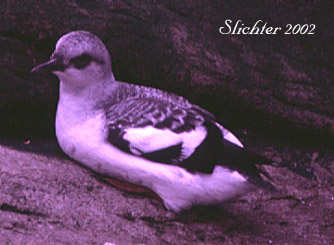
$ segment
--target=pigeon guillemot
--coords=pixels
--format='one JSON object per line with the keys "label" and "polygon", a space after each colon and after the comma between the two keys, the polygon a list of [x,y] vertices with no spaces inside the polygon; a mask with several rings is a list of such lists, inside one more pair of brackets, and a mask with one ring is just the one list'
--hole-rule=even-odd
{"label": "pigeon guillemot", "polygon": [[187,209],[194,205],[206,205],[219,203],[247,193],[258,186],[268,189],[274,188],[270,182],[264,180],[261,175],[268,175],[255,164],[271,164],[270,160],[245,150],[242,144],[232,133],[216,122],[214,115],[180,96],[157,89],[116,81],[112,72],[110,56],[104,44],[98,37],[87,31],[73,31],[60,38],[49,61],[33,68],[32,72],[47,70],[56,75],[60,81],[59,101],[56,118],[56,134],[60,147],[68,156],[100,174],[148,188],[159,196],[167,209],[177,212]]}

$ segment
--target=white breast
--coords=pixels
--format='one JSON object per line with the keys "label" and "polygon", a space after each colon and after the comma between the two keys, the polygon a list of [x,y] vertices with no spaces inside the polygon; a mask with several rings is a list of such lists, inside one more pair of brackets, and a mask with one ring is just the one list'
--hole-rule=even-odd
{"label": "white breast", "polygon": [[[113,177],[150,188],[162,198],[166,207],[175,212],[187,209],[194,205],[209,204],[219,203],[237,196],[242,195],[249,191],[251,187],[247,182],[245,178],[235,171],[231,171],[220,166],[216,166],[212,174],[191,173],[184,169],[177,166],[158,163],[149,161],[140,157],[123,152],[105,141],[106,136],[104,130],[105,120],[103,112],[95,112],[88,115],[80,112],[77,107],[70,109],[67,107],[76,102],[69,100],[67,103],[59,102],[56,120],[56,132],[57,138],[62,149],[68,156],[90,168],[98,173]],[[204,137],[204,133],[199,128],[196,134],[183,135],[182,140],[191,146],[193,138],[196,138],[195,145]],[[142,135],[149,146],[156,145],[163,146],[166,142],[160,145],[158,142],[159,137],[152,138],[150,132],[151,128]],[[127,131],[127,137],[133,141],[141,133],[134,131]],[[172,141],[167,143],[174,143],[181,139],[171,135]],[[138,137],[137,144],[140,144],[140,137]],[[170,132],[159,132],[165,134],[170,134]]]}

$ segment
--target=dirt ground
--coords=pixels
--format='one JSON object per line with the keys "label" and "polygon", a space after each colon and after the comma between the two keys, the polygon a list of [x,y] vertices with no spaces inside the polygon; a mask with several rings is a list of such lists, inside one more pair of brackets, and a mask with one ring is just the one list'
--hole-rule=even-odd
{"label": "dirt ground", "polygon": [[[269,193],[260,189],[248,195],[224,204],[220,207],[216,206],[194,208],[181,214],[175,214],[165,210],[162,204],[154,199],[120,191],[105,183],[101,177],[64,156],[54,141],[34,141],[28,142],[9,140],[1,140],[0,152],[0,244],[109,244],[182,244],[334,244],[334,174],[333,153],[325,150],[312,150],[300,148],[296,146],[285,146],[267,142],[248,133],[243,140],[256,151],[261,151],[276,162],[275,166],[266,167],[280,192]],[[297,170],[301,163],[309,166],[304,172]],[[291,165],[296,167],[289,169],[283,165]]]}

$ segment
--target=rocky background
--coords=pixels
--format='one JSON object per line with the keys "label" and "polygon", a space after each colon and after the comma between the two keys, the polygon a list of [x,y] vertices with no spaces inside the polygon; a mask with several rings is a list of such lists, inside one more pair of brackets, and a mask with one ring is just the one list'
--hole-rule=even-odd
{"label": "rocky background", "polygon": [[[333,13],[334,5],[329,1],[318,1],[301,3],[259,2],[186,1],[181,3],[174,1],[57,1],[0,1],[0,10],[0,131],[0,244],[102,244],[106,243],[127,244],[137,243],[152,244],[222,243],[231,244],[334,244],[334,155],[333,148],[334,124]],[[216,114],[219,121],[234,132],[251,150],[272,159],[276,164],[267,168],[280,192],[270,193],[261,190],[219,207],[198,207],[180,215],[167,212],[160,203],[150,198],[122,192],[106,184],[101,177],[65,157],[58,147],[54,135],[54,121],[58,92],[58,80],[52,75],[29,74],[32,67],[48,59],[58,38],[65,33],[80,29],[91,31],[103,40],[111,54],[115,77],[119,80],[161,88],[183,96]],[[259,18],[273,27],[308,23],[316,25],[315,35],[221,35],[218,31],[226,19],[239,20],[251,27]]]}

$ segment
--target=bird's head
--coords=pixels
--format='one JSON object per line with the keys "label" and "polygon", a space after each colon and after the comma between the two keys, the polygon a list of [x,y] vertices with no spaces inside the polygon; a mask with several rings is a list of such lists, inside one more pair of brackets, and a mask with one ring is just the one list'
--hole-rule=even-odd
{"label": "bird's head", "polygon": [[107,80],[113,77],[110,57],[108,51],[102,41],[98,37],[87,31],[73,31],[61,37],[57,42],[55,50],[51,56],[50,60],[35,67],[30,71],[33,72],[46,71],[51,72],[56,75],[65,86],[69,86],[75,88],[84,88],[94,83]]}

